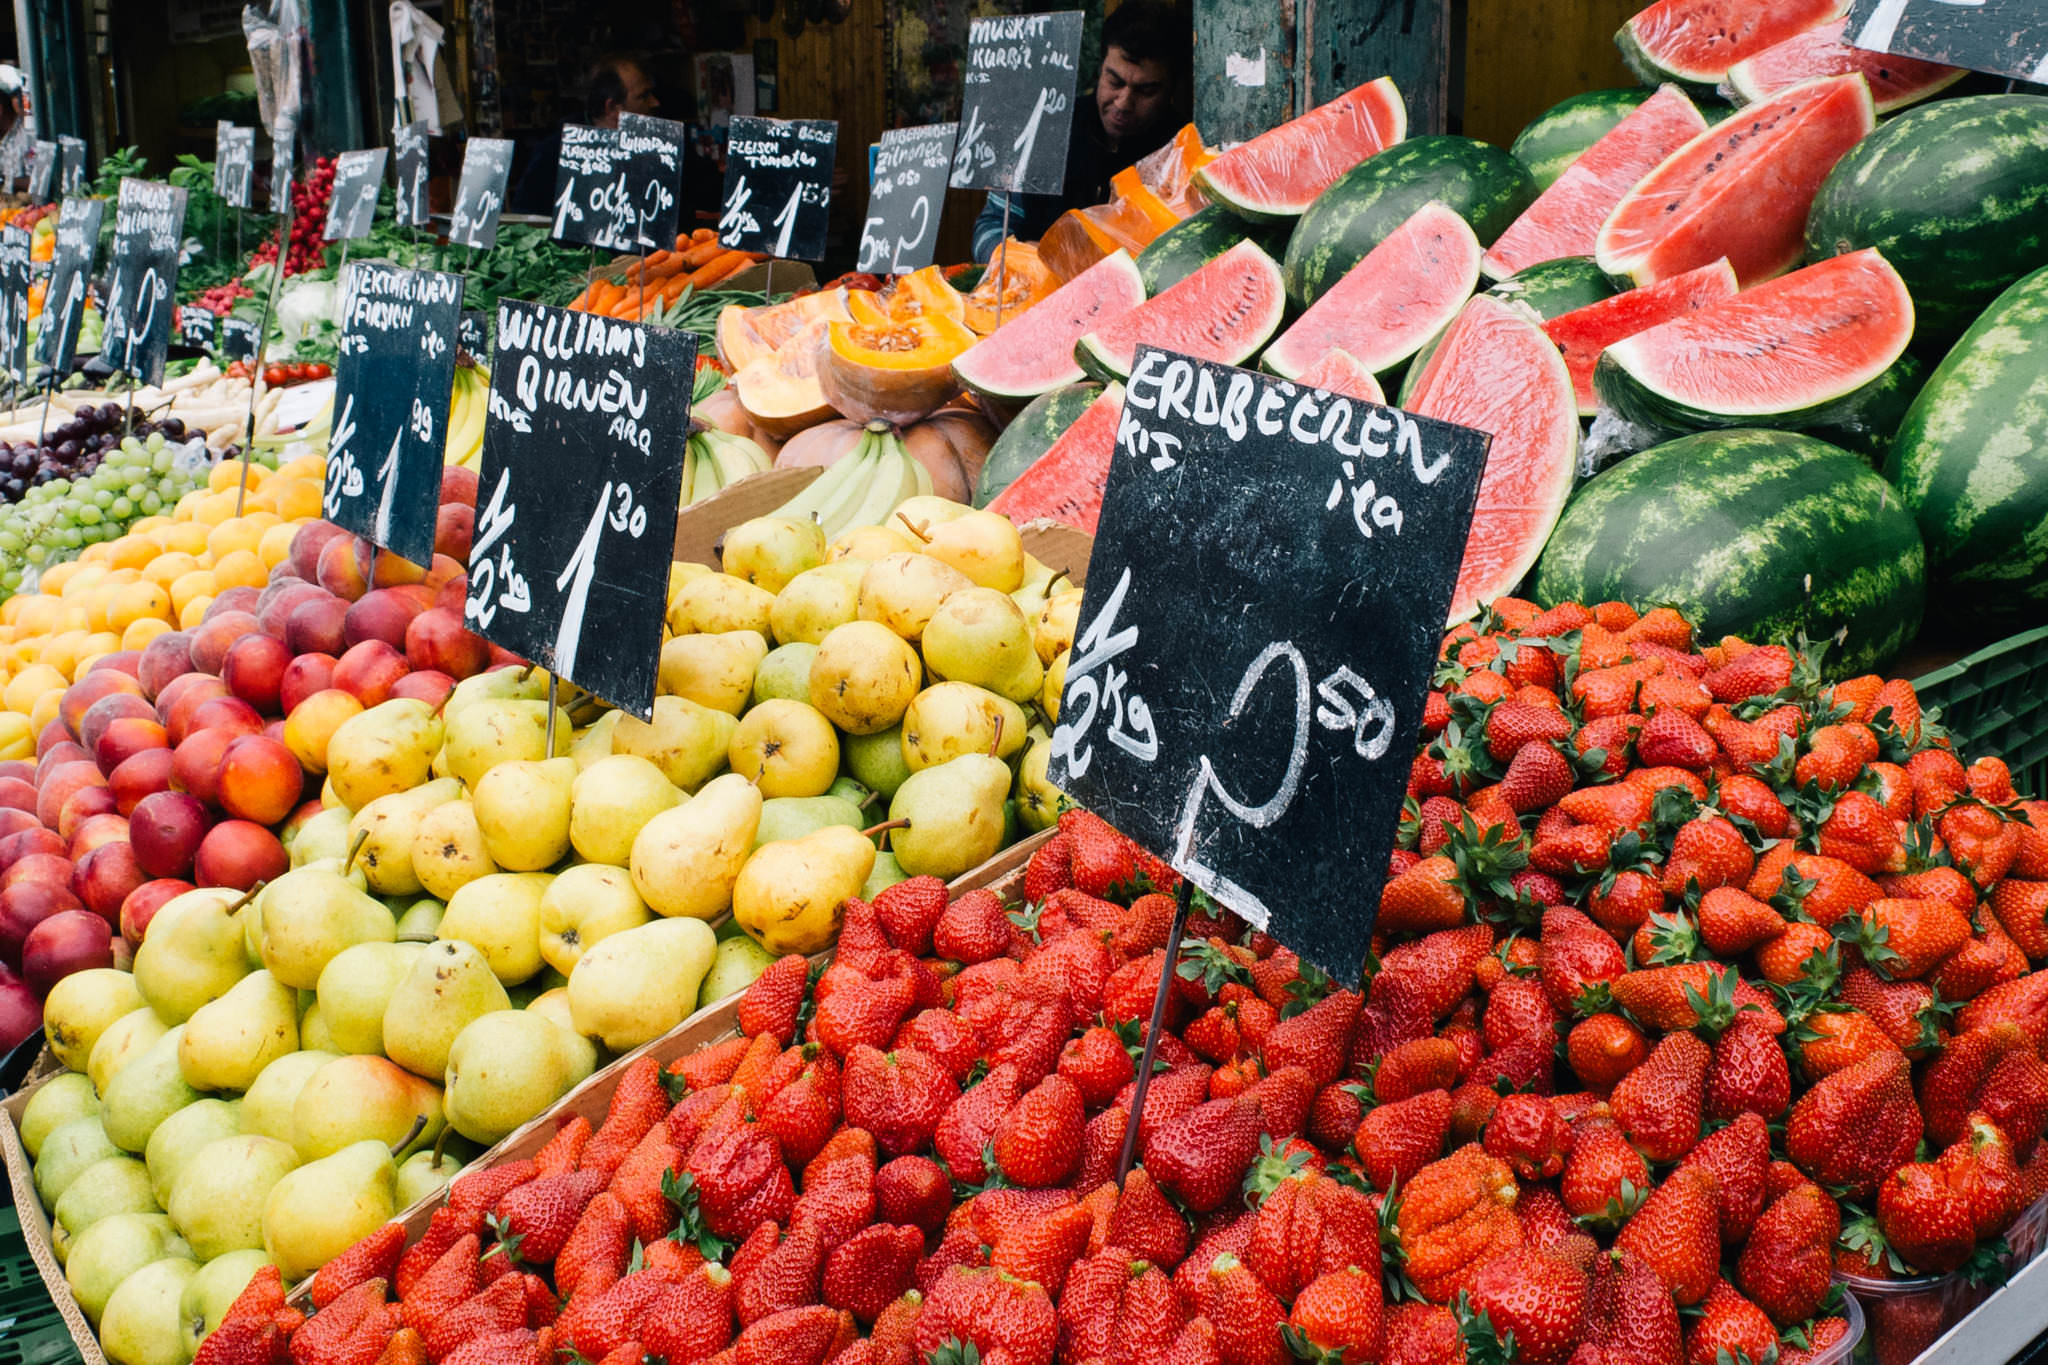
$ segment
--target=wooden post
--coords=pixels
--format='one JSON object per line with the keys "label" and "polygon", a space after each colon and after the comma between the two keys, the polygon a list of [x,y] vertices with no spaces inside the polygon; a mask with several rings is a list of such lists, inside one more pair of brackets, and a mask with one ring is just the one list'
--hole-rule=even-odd
{"label": "wooden post", "polygon": [[1310,109],[1356,86],[1383,75],[1392,77],[1406,101],[1410,137],[1447,131],[1453,49],[1463,44],[1463,32],[1455,32],[1451,0],[1303,0],[1303,19],[1299,31],[1300,67],[1303,83],[1302,109]]}
{"label": "wooden post", "polygon": [[1193,68],[1195,120],[1205,143],[1212,145],[1244,141],[1291,118],[1297,113],[1296,0],[1198,0],[1195,11]]}

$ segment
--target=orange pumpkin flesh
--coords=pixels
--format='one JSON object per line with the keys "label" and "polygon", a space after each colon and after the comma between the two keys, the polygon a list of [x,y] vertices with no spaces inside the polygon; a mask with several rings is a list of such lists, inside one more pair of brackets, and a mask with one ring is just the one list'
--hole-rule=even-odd
{"label": "orange pumpkin flesh", "polygon": [[719,358],[730,371],[737,371],[784,346],[807,322],[820,318],[830,321],[850,320],[849,290],[835,289],[789,299],[780,304],[752,307],[732,304],[721,310],[717,321],[715,337]]}
{"label": "orange pumpkin flesh", "polygon": [[951,361],[975,342],[974,334],[955,318],[929,313],[876,325],[857,322],[830,323],[828,337],[816,371],[824,397],[843,415],[858,422],[883,421],[900,427],[923,418],[958,392],[959,386],[951,371]]}
{"label": "orange pumpkin flesh", "polygon": [[820,385],[820,361],[829,328],[852,325],[818,318],[811,321],[774,352],[751,361],[734,375],[732,385],[744,410],[757,427],[775,440],[783,440],[836,416]]}
{"label": "orange pumpkin flesh", "polygon": [[978,335],[987,335],[997,329],[999,313],[1005,319],[1018,315],[1054,292],[1062,282],[1042,260],[1037,246],[1012,240],[996,251],[980,282],[964,299],[963,321]]}

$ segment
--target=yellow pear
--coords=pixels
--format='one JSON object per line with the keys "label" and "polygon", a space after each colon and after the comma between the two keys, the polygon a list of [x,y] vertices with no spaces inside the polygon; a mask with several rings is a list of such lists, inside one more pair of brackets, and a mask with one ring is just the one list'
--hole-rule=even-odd
{"label": "yellow pear", "polygon": [[1071,655],[1071,649],[1061,651],[1046,669],[1039,700],[1048,720],[1056,723],[1059,717],[1063,695],[1065,677]]}
{"label": "yellow pear", "polygon": [[346,1053],[381,1055],[384,1051],[383,1021],[391,997],[428,947],[424,943],[368,942],[351,946],[331,959],[321,973],[316,990],[322,1018],[334,1042]]}
{"label": "yellow pear", "polygon": [[749,854],[761,813],[762,794],[755,785],[735,773],[711,780],[687,802],[656,815],[643,826],[635,840],[629,862],[633,883],[651,909],[663,916],[714,919],[730,906],[734,882]]}
{"label": "yellow pear", "polygon": [[394,1215],[396,1168],[389,1148],[374,1139],[362,1141],[289,1171],[269,1191],[262,1218],[264,1248],[287,1281],[304,1278],[372,1232]]}
{"label": "yellow pear", "polygon": [[356,850],[355,864],[363,870],[369,889],[379,895],[394,896],[414,895],[424,889],[412,859],[417,830],[428,812],[463,795],[462,784],[453,778],[437,778],[415,789],[377,797],[355,812],[349,823],[349,848]]}
{"label": "yellow pear", "polygon": [[82,1173],[101,1160],[122,1154],[107,1136],[99,1115],[69,1120],[50,1132],[42,1144],[33,1172],[36,1191],[44,1207],[52,1210],[64,1194]]}
{"label": "yellow pear", "polygon": [[496,864],[510,872],[534,872],[551,866],[569,853],[572,786],[579,771],[574,759],[566,756],[547,760],[506,762],[491,769],[476,783],[472,800],[487,853]]}
{"label": "yellow pear", "polygon": [[824,532],[815,520],[763,515],[727,530],[719,552],[723,572],[774,593],[779,593],[795,576],[822,563],[826,549]]}
{"label": "yellow pear", "polygon": [[441,1088],[432,1081],[414,1075],[382,1056],[352,1055],[333,1060],[310,1076],[293,1103],[292,1145],[301,1161],[317,1160],[365,1139],[375,1139],[401,1156],[433,1143],[443,1126]]}
{"label": "yellow pear", "polygon": [[354,943],[395,940],[397,923],[387,907],[338,873],[318,866],[292,870],[264,889],[259,950],[264,966],[284,985],[308,990],[317,988],[320,973],[334,956]]}
{"label": "yellow pear", "polygon": [[629,861],[633,840],[651,817],[680,803],[684,796],[651,761],[632,754],[613,754],[597,760],[582,769],[573,782],[569,835],[574,850],[588,861],[624,867]]}
{"label": "yellow pear", "polygon": [[201,1098],[200,1093],[183,1079],[178,1059],[184,1025],[173,1027],[115,1075],[102,1094],[101,1122],[109,1138],[126,1152],[141,1153],[158,1125],[174,1113]]}
{"label": "yellow pear", "polygon": [[540,902],[540,952],[547,964],[565,975],[571,975],[580,959],[597,943],[613,935],[648,923],[653,917],[624,867],[590,862],[569,868],[555,878]]}
{"label": "yellow pear", "polygon": [[1020,703],[1034,698],[1042,685],[1042,667],[1034,650],[1032,626],[1016,603],[1005,593],[986,587],[973,587],[950,595],[926,627],[921,650],[928,669],[939,678],[977,685]]}
{"label": "yellow pear", "polygon": [[82,1074],[66,1072],[51,1076],[33,1091],[21,1111],[19,1133],[24,1150],[32,1161],[38,1156],[43,1140],[58,1127],[77,1118],[97,1116],[100,1102],[88,1077]]}
{"label": "yellow pear", "polygon": [[1060,813],[1073,803],[1049,779],[1048,770],[1051,747],[1050,738],[1041,736],[1031,742],[1019,764],[1013,795],[1019,819],[1027,829],[1038,831],[1051,828],[1057,823]]}
{"label": "yellow pear", "polygon": [[303,1049],[339,1053],[341,1048],[324,1021],[324,1017],[315,999],[314,1003],[303,1012],[300,1021],[300,1039]]}
{"label": "yellow pear", "polygon": [[509,1010],[482,1016],[467,1026],[451,1045],[446,1075],[445,1108],[449,1124],[460,1134],[478,1143],[493,1144],[541,1113],[594,1071],[596,1055],[592,1042],[535,1013]]}
{"label": "yellow pear", "polygon": [[824,637],[810,666],[809,701],[831,723],[852,736],[873,734],[896,726],[922,683],[924,668],[916,650],[902,637],[878,621],[857,621],[838,626]]}
{"label": "yellow pear", "polygon": [[1012,701],[969,683],[943,682],[926,689],[915,697],[904,715],[901,744],[905,762],[914,773],[968,754],[990,754],[1003,759],[1022,750],[1029,736],[1023,711]]}
{"label": "yellow pear", "polygon": [[484,1014],[512,1009],[510,998],[481,952],[467,941],[445,940],[428,945],[394,991],[386,1007],[383,1026],[386,1055],[416,1075],[437,1080],[446,1071],[449,1046],[466,1025]]}
{"label": "yellow pear", "polygon": [[123,1282],[145,1267],[162,1261],[190,1259],[191,1248],[178,1233],[172,1220],[163,1213],[124,1213],[102,1219],[73,1239],[64,1267],[67,1283],[87,1319],[97,1325],[112,1295]]}
{"label": "yellow pear", "polygon": [[718,942],[711,967],[699,987],[696,1008],[701,1009],[740,994],[777,959],[753,939],[742,933]]}
{"label": "yellow pear", "polygon": [[201,1341],[216,1329],[248,1283],[261,1268],[271,1264],[267,1255],[259,1249],[230,1252],[205,1263],[187,1284],[181,1299],[181,1328],[186,1359],[195,1357]]}
{"label": "yellow pear", "polygon": [[172,1257],[152,1262],[123,1280],[106,1301],[99,1326],[102,1347],[112,1365],[186,1365],[187,1359],[180,1330],[180,1307],[183,1294],[200,1267],[191,1257]]}
{"label": "yellow pear", "polygon": [[205,1002],[218,998],[251,969],[243,933],[233,914],[242,894],[228,889],[206,888],[180,894],[159,909],[133,961],[134,985],[145,1001],[171,1024],[184,1021]]}
{"label": "yellow pear", "polygon": [[661,648],[658,670],[658,688],[664,694],[681,696],[705,706],[737,715],[744,709],[751,694],[756,669],[767,652],[767,639],[758,631],[746,630],[712,634],[677,635]]}
{"label": "yellow pear", "polygon": [[54,1056],[73,1072],[85,1072],[95,1043],[114,1022],[146,1005],[131,972],[108,967],[75,972],[60,979],[50,990],[43,1004],[44,1036]]}
{"label": "yellow pear", "polygon": [[237,1135],[220,1138],[204,1147],[180,1173],[165,1208],[197,1256],[208,1260],[236,1251],[262,1248],[262,1216],[269,1194],[281,1179],[301,1163],[292,1145],[261,1135]]}
{"label": "yellow pear", "polygon": [[143,1006],[109,1025],[96,1042],[87,1063],[87,1074],[97,1091],[103,1096],[114,1077],[164,1035],[171,1027],[153,1009]]}
{"label": "yellow pear", "polygon": [[668,623],[677,635],[688,633],[717,633],[739,630],[753,630],[766,634],[769,629],[769,616],[774,600],[773,592],[727,573],[712,573],[693,579],[681,587],[668,611]]}
{"label": "yellow pear", "polygon": [[429,1149],[415,1152],[398,1165],[395,1200],[401,1209],[409,1208],[425,1199],[438,1196],[464,1168],[464,1163],[452,1154]]}
{"label": "yellow pear", "polygon": [[299,1093],[314,1074],[328,1063],[339,1059],[339,1053],[316,1050],[301,1050],[276,1059],[266,1066],[246,1092],[239,1106],[240,1132],[268,1137],[288,1143],[292,1140],[292,1111]]}
{"label": "yellow pear", "polygon": [[951,566],[923,554],[893,554],[874,561],[863,576],[858,594],[858,619],[879,622],[907,641],[916,643],[939,606],[954,592],[974,585],[971,580]]}
{"label": "yellow pear", "polygon": [[820,711],[802,702],[772,699],[755,706],[742,717],[728,745],[728,762],[734,773],[756,783],[764,798],[818,796],[828,790],[838,774],[840,759],[838,736],[832,724]]}
{"label": "yellow pear", "polygon": [[500,982],[509,986],[528,980],[543,968],[540,950],[540,903],[553,879],[546,873],[497,873],[465,885],[451,898],[438,930],[440,939],[465,941],[479,950]]}
{"label": "yellow pear", "polygon": [[974,510],[968,506],[936,495],[920,495],[899,503],[890,522],[899,529],[914,525],[922,528],[923,534],[919,539],[920,547],[933,528],[967,516]]}
{"label": "yellow pear", "polygon": [[445,701],[441,711],[444,721],[450,723],[471,705],[485,701],[504,700],[539,701],[548,696],[549,673],[536,667],[519,668],[497,668],[459,681]]}
{"label": "yellow pear", "polygon": [[[919,524],[916,528],[925,535],[924,553],[958,570],[976,584],[1008,595],[1024,581],[1024,551],[1017,528],[1006,516],[984,510],[969,510],[949,521]],[[899,519],[909,521],[916,513],[899,512]]]}
{"label": "yellow pear", "polygon": [[396,697],[348,718],[331,734],[327,750],[328,778],[344,806],[358,811],[377,797],[418,787],[429,781],[432,759],[444,740],[443,721],[424,700]]}
{"label": "yellow pear", "polygon": [[448,720],[445,755],[448,772],[471,788],[495,765],[505,762],[567,755],[573,739],[573,728],[566,711],[557,707],[554,750],[551,756],[547,743],[547,701],[493,698],[475,702]]}
{"label": "yellow pear", "polygon": [[346,860],[349,851],[351,812],[339,804],[324,807],[303,825],[289,847],[292,867],[304,866],[322,859]]}
{"label": "yellow pear", "polygon": [[270,1062],[299,1048],[297,995],[267,971],[257,971],[237,982],[223,997],[200,1008],[185,1024],[179,1047],[179,1065],[186,1082],[199,1090],[245,1091]]}
{"label": "yellow pear", "polygon": [[807,570],[797,576],[778,593],[770,614],[770,629],[778,644],[818,643],[835,627],[857,619],[859,584],[870,563],[867,559],[847,558]]}
{"label": "yellow pear", "polygon": [[577,730],[572,741],[570,756],[575,758],[580,768],[586,768],[614,752],[612,740],[613,732],[624,713],[608,709],[604,714],[590,724]]}
{"label": "yellow pear", "polygon": [[464,884],[500,870],[488,855],[471,800],[459,799],[434,806],[425,813],[415,831],[411,856],[414,871],[426,891],[445,902]]}
{"label": "yellow pear", "polygon": [[123,1213],[147,1213],[160,1211],[145,1163],[124,1155],[105,1158],[89,1167],[74,1180],[53,1209],[53,1224],[74,1237],[102,1218]]}
{"label": "yellow pear", "polygon": [[900,524],[885,524],[852,528],[828,544],[826,558],[827,564],[853,560],[871,562],[895,553],[917,553],[922,543],[900,528]]}
{"label": "yellow pear", "polygon": [[526,1011],[550,1019],[566,1031],[576,1032],[573,1015],[566,985],[554,987],[536,996],[525,1005]]}
{"label": "yellow pear", "polygon": [[1034,627],[1034,648],[1041,662],[1049,668],[1057,656],[1071,648],[1084,593],[1081,588],[1066,588],[1049,596],[1035,618]]}
{"label": "yellow pear", "polygon": [[733,892],[734,916],[746,932],[775,954],[817,952],[829,946],[838,934],[844,900],[860,894],[875,861],[875,845],[858,831],[831,824],[799,839],[767,844],[756,850],[741,870]]}
{"label": "yellow pear", "polygon": [[695,790],[726,768],[728,743],[739,722],[733,715],[676,696],[657,696],[653,702],[651,723],[627,715],[618,722],[613,732],[614,752],[645,758],[654,763],[673,785],[686,792]]}
{"label": "yellow pear", "polygon": [[818,651],[818,645],[805,642],[792,642],[770,651],[756,671],[752,696],[753,703],[779,698],[808,702],[810,695],[810,669]]}
{"label": "yellow pear", "polygon": [[160,1123],[144,1149],[144,1160],[149,1172],[150,1190],[157,1206],[167,1210],[175,1180],[200,1151],[215,1140],[241,1133],[239,1101],[208,1098],[189,1104]]}
{"label": "yellow pear", "polygon": [[898,790],[889,809],[890,819],[908,821],[908,826],[891,832],[891,848],[904,872],[911,876],[932,875],[948,881],[987,861],[1002,846],[1005,830],[1004,807],[1013,779],[1006,763],[984,754],[972,753],[913,773]]}
{"label": "yellow pear", "polygon": [[587,949],[569,976],[569,1000],[577,1032],[597,1038],[613,1052],[624,1052],[669,1032],[695,1009],[700,984],[711,966],[717,941],[711,927],[700,919],[661,919],[611,935]]}

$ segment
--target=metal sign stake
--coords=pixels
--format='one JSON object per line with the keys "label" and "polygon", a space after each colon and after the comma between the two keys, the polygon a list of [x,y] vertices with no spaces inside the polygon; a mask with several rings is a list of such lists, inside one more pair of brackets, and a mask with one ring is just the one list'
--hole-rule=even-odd
{"label": "metal sign stake", "polygon": [[1117,1180],[1120,1191],[1135,1160],[1145,1102],[1153,1072],[1158,1040],[1163,1030],[1167,1005],[1172,991],[1179,952],[1192,903],[1194,884],[1183,876],[1180,883],[1165,949],[1165,961],[1155,996],[1142,1054],[1139,1061],[1131,1107],[1118,1166]]}

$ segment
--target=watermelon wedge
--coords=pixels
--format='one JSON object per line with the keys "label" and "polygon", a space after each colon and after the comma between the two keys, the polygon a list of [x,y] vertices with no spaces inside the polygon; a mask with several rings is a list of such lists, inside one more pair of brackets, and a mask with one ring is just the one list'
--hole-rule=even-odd
{"label": "watermelon wedge", "polygon": [[1882,377],[1904,351],[1914,332],[1914,307],[1903,280],[1876,249],[1865,249],[1819,263],[1685,314],[1609,346],[1594,368],[1598,401],[1628,420],[1671,429],[1759,426],[1797,427],[1829,419],[1839,404]]}
{"label": "watermelon wedge", "polygon": [[1270,220],[1297,217],[1321,191],[1353,166],[1407,136],[1407,112],[1403,98],[1390,77],[1379,77],[1221,154],[1196,171],[1196,179],[1214,202],[1221,202],[1243,217]]}
{"label": "watermelon wedge", "polygon": [[1552,319],[1544,324],[1544,331],[1559,348],[1570,371],[1580,414],[1589,417],[1598,411],[1593,382],[1596,362],[1607,346],[1737,293],[1734,272],[1725,260],[1652,285],[1617,295]]}
{"label": "watermelon wedge", "polygon": [[1670,154],[1705,131],[1710,125],[1678,87],[1667,84],[1586,150],[1508,228],[1486,253],[1481,266],[1489,279],[1499,280],[1542,261],[1592,254],[1603,223],[1622,197]]}
{"label": "watermelon wedge", "polygon": [[1123,386],[1112,383],[1062,434],[1050,449],[986,505],[1020,525],[1036,519],[1054,519],[1093,533],[1099,519],[1105,485],[1112,459],[1123,400]]}
{"label": "watermelon wedge", "polygon": [[1342,348],[1371,371],[1384,372],[1405,360],[1455,316],[1477,284],[1481,250],[1478,238],[1463,217],[1440,202],[1431,201],[1415,212],[1322,295],[1267,349],[1260,363],[1271,372],[1291,379],[1334,348]]}
{"label": "watermelon wedge", "polygon": [[1080,337],[1140,305],[1146,296],[1135,262],[1127,251],[1119,249],[1092,265],[1029,310],[1019,314],[969,348],[952,362],[956,377],[967,389],[992,398],[1019,402],[1081,380],[1083,372],[1073,358],[1074,346]]}
{"label": "watermelon wedge", "polygon": [[1140,342],[1201,359],[1233,365],[1242,365],[1271,339],[1284,314],[1285,290],[1279,265],[1254,242],[1244,241],[1222,253],[1170,288],[1081,337],[1073,349],[1074,358],[1089,375],[1105,381],[1127,378]]}
{"label": "watermelon wedge", "polygon": [[1844,39],[1850,16],[1844,15],[1797,34],[1734,65],[1727,73],[1726,86],[1745,104],[1764,101],[1807,79],[1860,72],[1870,85],[1876,113],[1884,116],[1940,92],[1967,74],[1960,68],[1853,47]]}
{"label": "watermelon wedge", "polygon": [[1454,624],[1475,614],[1480,604],[1512,591],[1535,562],[1563,508],[1574,481],[1579,425],[1570,376],[1558,351],[1522,308],[1483,293],[1470,301],[1432,354],[1407,407],[1416,413],[1488,432],[1493,436],[1448,621]]}
{"label": "watermelon wedge", "polygon": [[1835,16],[1842,0],[1659,0],[1631,18],[1615,36],[1624,61],[1646,85],[1672,80],[1703,88],[1707,94],[1722,82],[1733,65]]}
{"label": "watermelon wedge", "polygon": [[1350,354],[1340,349],[1332,349],[1293,378],[1297,384],[1381,405],[1386,402],[1385,394],[1372,370]]}
{"label": "watermelon wedge", "polygon": [[1727,258],[1744,287],[1790,270],[1801,256],[1806,218],[1817,191],[1835,163],[1876,126],[1869,87],[1861,75],[1854,73],[1802,83],[1691,140],[1651,171],[1615,207],[1598,233],[1594,256],[1602,270],[1646,285]]}

